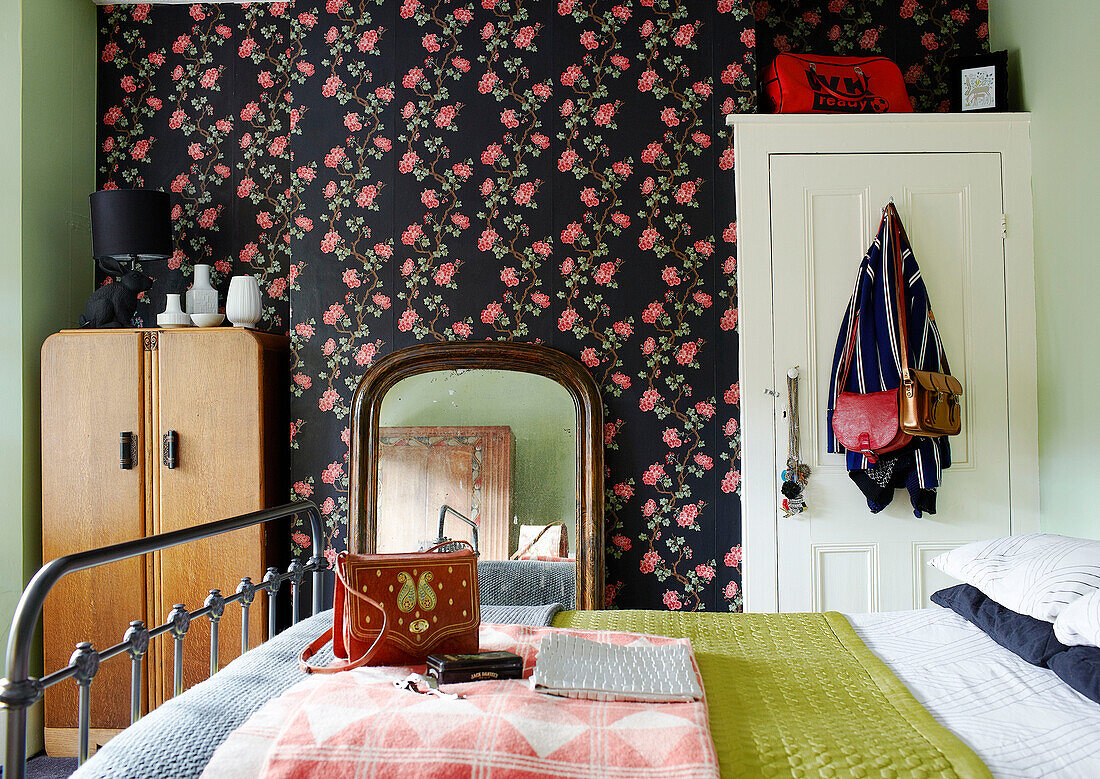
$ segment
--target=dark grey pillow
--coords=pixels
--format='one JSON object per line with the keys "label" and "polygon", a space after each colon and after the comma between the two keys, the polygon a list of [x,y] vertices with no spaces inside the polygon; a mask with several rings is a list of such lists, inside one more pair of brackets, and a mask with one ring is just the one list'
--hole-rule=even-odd
{"label": "dark grey pillow", "polygon": [[983,631],[999,644],[1033,665],[1047,667],[1052,657],[1068,649],[1055,637],[1052,623],[1014,612],[993,600],[970,584],[960,584],[937,592],[931,596],[932,602],[954,611]]}
{"label": "dark grey pillow", "polygon": [[1049,667],[1069,686],[1094,702],[1100,703],[1100,648],[1087,646],[1073,646],[1052,657],[1049,662]]}

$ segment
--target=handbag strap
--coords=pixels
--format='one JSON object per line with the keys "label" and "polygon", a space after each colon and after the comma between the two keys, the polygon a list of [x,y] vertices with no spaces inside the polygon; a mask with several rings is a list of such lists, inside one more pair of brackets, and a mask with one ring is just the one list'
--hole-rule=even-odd
{"label": "handbag strap", "polygon": [[908,344],[909,336],[905,290],[903,253],[901,249],[901,242],[900,217],[892,201],[885,207],[895,255],[895,272],[896,304],[898,311],[898,335],[900,354],[900,376],[902,385],[912,383],[912,378],[909,365]]}
{"label": "handbag strap", "polygon": [[[905,238],[905,243],[909,245],[909,240],[894,203],[890,202],[886,207],[889,218],[896,255],[895,269],[897,293],[901,370],[901,380],[904,385],[913,381],[909,362],[907,312],[905,293],[904,263],[901,238]],[[945,351],[929,305],[929,315],[938,348],[941,372],[950,375],[950,370]]]}
{"label": "handbag strap", "polygon": [[838,395],[846,392],[846,389],[857,338],[860,318],[857,312],[854,317],[851,333],[845,352],[843,360],[843,365],[836,391]]}
{"label": "handbag strap", "polygon": [[344,587],[345,594],[353,596],[365,602],[382,613],[382,624],[378,634],[369,648],[358,658],[345,661],[338,661],[326,666],[313,665],[307,661],[325,646],[334,636],[334,628],[330,628],[305,648],[299,656],[299,667],[307,673],[334,673],[363,666],[373,658],[389,631],[386,611],[383,604],[357,591],[348,584],[342,569],[345,563],[346,553],[338,555],[334,569],[340,585]]}

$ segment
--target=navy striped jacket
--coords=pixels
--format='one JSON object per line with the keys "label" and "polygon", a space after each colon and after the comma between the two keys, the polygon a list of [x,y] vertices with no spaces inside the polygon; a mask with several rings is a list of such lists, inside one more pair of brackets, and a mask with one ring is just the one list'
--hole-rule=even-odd
{"label": "navy striped jacket", "polygon": [[[836,401],[842,391],[864,393],[899,388],[901,367],[897,335],[899,324],[895,289],[896,251],[902,251],[907,310],[908,342],[912,369],[940,371],[940,336],[932,315],[926,289],[915,259],[902,230],[900,244],[896,247],[885,211],[878,234],[861,263],[852,296],[841,326],[835,351],[830,385],[828,419],[828,452],[839,453],[847,451],[833,438],[832,416]],[[915,437],[915,457],[920,487],[927,489],[935,489],[941,481],[941,469],[950,467],[950,448],[947,435],[936,438]],[[856,334],[855,349],[846,386],[840,387],[843,358],[854,329]],[[847,452],[847,469],[853,470],[867,469],[872,464],[860,453]]]}

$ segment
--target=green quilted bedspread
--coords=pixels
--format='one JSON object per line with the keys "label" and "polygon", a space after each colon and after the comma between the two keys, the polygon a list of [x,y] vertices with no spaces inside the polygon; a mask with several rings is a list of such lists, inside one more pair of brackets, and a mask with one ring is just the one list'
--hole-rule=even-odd
{"label": "green quilted bedspread", "polygon": [[601,629],[690,638],[704,681],[713,736],[723,777],[991,777],[987,768],[963,742],[934,720],[884,664],[861,641],[842,614],[728,614],[639,611],[606,611],[602,612],[563,612],[554,620],[554,626],[579,629]]}

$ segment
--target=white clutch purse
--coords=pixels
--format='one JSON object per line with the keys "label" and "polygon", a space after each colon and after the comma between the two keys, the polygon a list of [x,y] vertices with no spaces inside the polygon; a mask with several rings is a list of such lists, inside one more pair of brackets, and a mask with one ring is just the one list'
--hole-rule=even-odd
{"label": "white clutch purse", "polygon": [[624,646],[601,643],[568,634],[552,633],[542,638],[531,682],[532,689],[547,694],[604,701],[609,700],[651,702],[688,702],[702,699],[703,694],[698,681],[689,644],[654,645],[642,644]]}

